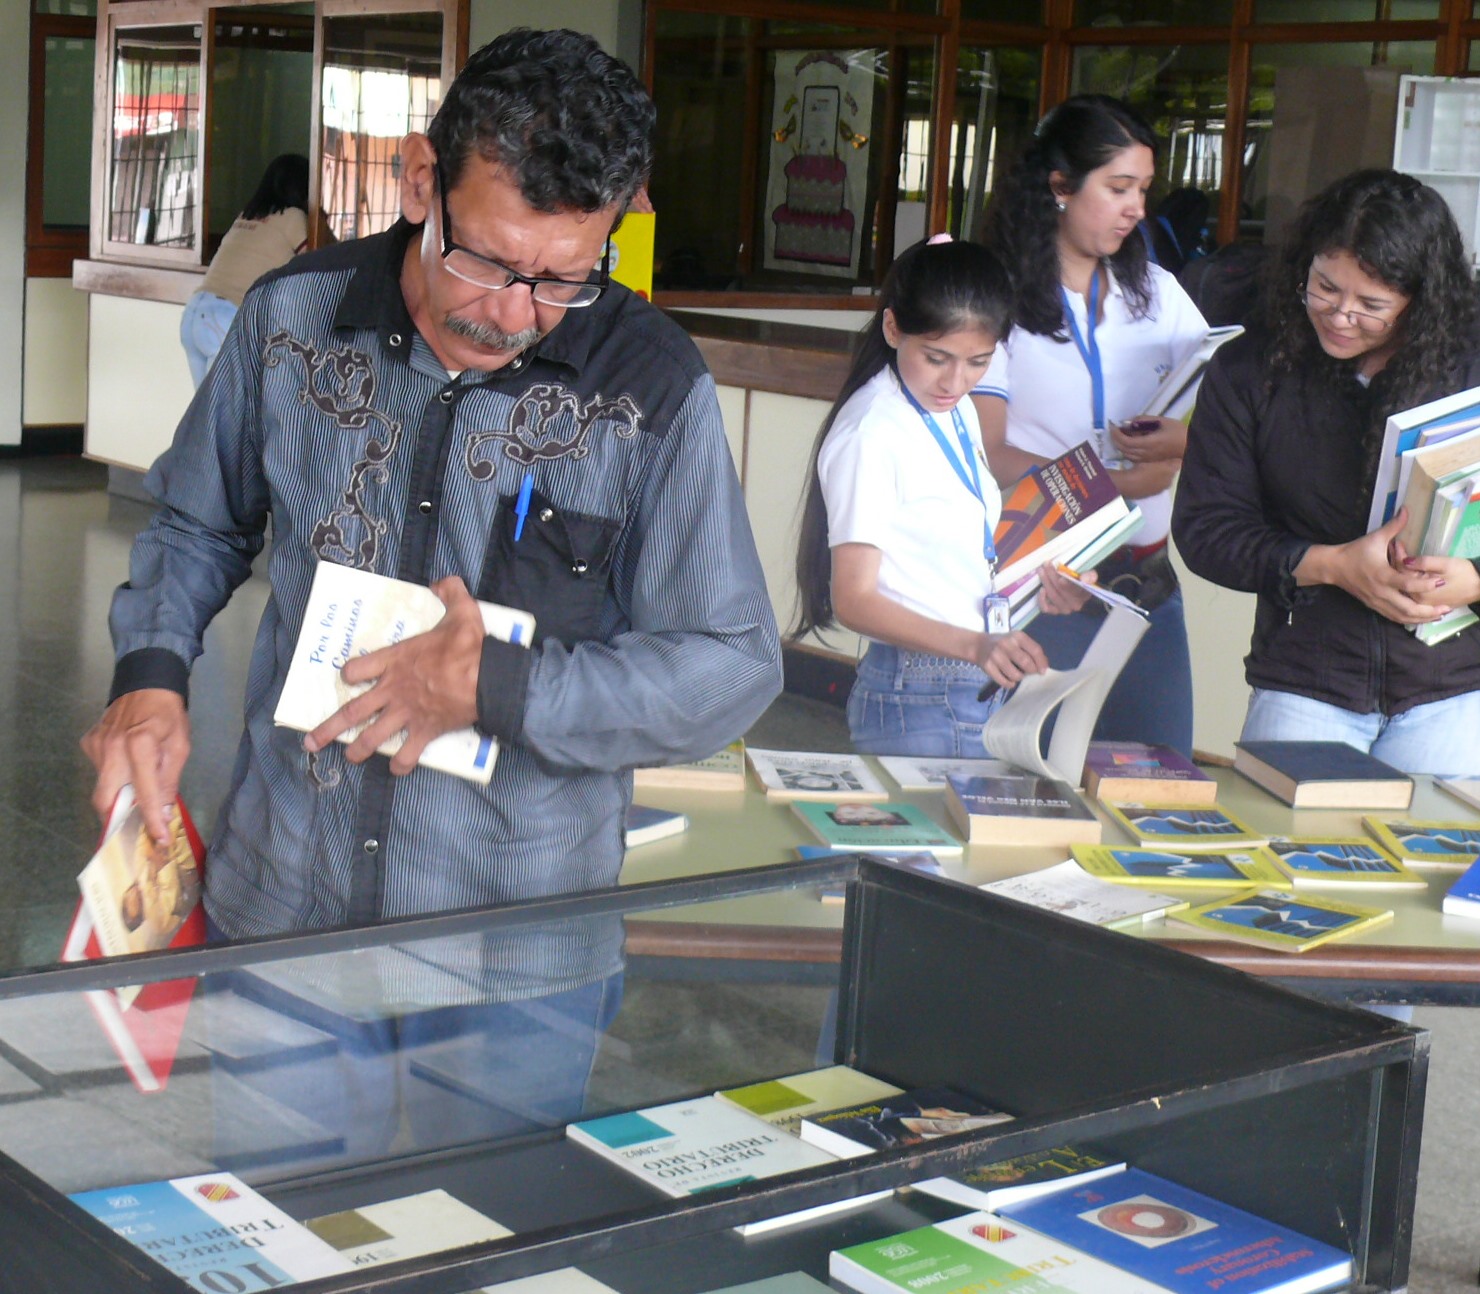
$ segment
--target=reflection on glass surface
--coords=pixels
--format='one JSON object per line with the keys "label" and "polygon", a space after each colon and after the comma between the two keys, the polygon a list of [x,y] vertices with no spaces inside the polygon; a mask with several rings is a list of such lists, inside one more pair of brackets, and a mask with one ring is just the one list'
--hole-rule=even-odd
{"label": "reflection on glass surface", "polygon": [[[147,986],[124,1017],[78,993],[0,1000],[0,1148],[67,1194],[222,1169],[271,1194],[312,1174],[416,1159],[439,1151],[485,1158],[495,1147],[537,1140],[568,1156],[563,1130],[573,1120],[710,1093],[716,1089],[813,1067],[820,1048],[831,1048],[826,1029],[837,966],[757,983],[734,977],[732,964],[684,954],[692,920],[746,923],[766,914],[765,900],[735,900],[691,908],[522,923],[346,950],[251,962],[238,969]],[[611,1206],[599,1193],[567,1195],[474,1175],[456,1193],[472,1206],[517,1230],[595,1216]],[[289,1211],[313,1216],[333,1202],[309,1190]],[[125,1057],[143,1079],[164,1073],[163,1091],[136,1091]],[[826,925],[837,917],[808,893],[804,910]],[[645,1193],[629,1188],[622,1198],[640,1204]]]}
{"label": "reflection on glass surface", "polygon": [[92,137],[94,38],[48,36],[44,43],[45,78],[42,215],[43,225],[51,229],[87,229],[90,218],[91,159],[88,150],[78,143]]}
{"label": "reflection on glass surface", "polygon": [[33,11],[38,14],[80,16],[96,16],[96,0],[34,0]]}
{"label": "reflection on glass surface", "polygon": [[959,55],[957,71],[957,104],[952,129],[949,230],[957,237],[971,237],[979,229],[982,213],[999,177],[1023,151],[1036,123],[1040,88],[1041,51],[1037,49],[962,49]]}
{"label": "reflection on glass surface", "polygon": [[214,10],[214,61],[211,80],[213,103],[207,161],[209,184],[208,226],[212,251],[256,188],[269,161],[283,153],[308,154],[311,135],[313,26],[311,6],[273,6]]}
{"label": "reflection on glass surface", "polygon": [[399,147],[406,133],[424,132],[441,101],[442,16],[436,13],[325,18],[321,115],[322,145],[321,205],[333,236],[341,240],[384,231],[399,217]]}
{"label": "reflection on glass surface", "polygon": [[[1318,121],[1328,128],[1321,137],[1323,152],[1320,174],[1329,180],[1365,164],[1364,141],[1359,125],[1368,106],[1351,96],[1362,91],[1350,80],[1340,87],[1346,115],[1336,119],[1323,114],[1333,88],[1321,89],[1322,80],[1342,69],[1387,68],[1394,76],[1394,95],[1397,73],[1432,74],[1435,49],[1432,42],[1348,42],[1344,43],[1259,45],[1253,47],[1243,164],[1241,230],[1260,234],[1267,222],[1281,228],[1301,200],[1310,195],[1305,186],[1293,187],[1288,178],[1270,174],[1275,142],[1272,131],[1278,117],[1278,89],[1302,94]],[[1390,162],[1391,126],[1389,122],[1386,148],[1383,164]],[[1345,148],[1348,155],[1337,157],[1331,150]]]}
{"label": "reflection on glass surface", "polygon": [[1100,92],[1126,99],[1146,117],[1161,142],[1158,160],[1158,179],[1147,199],[1152,212],[1169,191],[1188,187],[1208,194],[1214,210],[1223,178],[1222,147],[1227,104],[1228,47],[1224,44],[1090,47],[1076,50],[1072,84],[1075,93]]}
{"label": "reflection on glass surface", "polygon": [[109,206],[107,236],[111,241],[188,249],[196,243],[195,206],[198,183],[198,141],[200,98],[200,28],[188,25],[118,30],[114,54],[114,113],[109,164]]}

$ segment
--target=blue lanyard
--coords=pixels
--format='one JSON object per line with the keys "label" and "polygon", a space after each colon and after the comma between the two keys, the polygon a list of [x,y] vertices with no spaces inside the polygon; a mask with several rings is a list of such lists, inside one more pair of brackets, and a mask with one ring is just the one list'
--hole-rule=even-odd
{"label": "blue lanyard", "polygon": [[1088,369],[1091,381],[1093,426],[1097,432],[1103,432],[1106,427],[1104,379],[1102,363],[1096,337],[1099,303],[1099,269],[1093,274],[1088,300],[1088,340],[1087,344],[1077,325],[1069,292],[1061,285],[1068,324],[1073,339]]}
{"label": "blue lanyard", "polygon": [[[987,506],[975,454],[967,428],[958,406],[952,409],[952,420],[960,451],[959,459],[945,434],[930,412],[924,409],[901,379],[899,385],[909,403],[917,411],[958,478],[981,504],[985,513]],[[983,557],[995,571],[997,556],[989,518],[984,524]]]}

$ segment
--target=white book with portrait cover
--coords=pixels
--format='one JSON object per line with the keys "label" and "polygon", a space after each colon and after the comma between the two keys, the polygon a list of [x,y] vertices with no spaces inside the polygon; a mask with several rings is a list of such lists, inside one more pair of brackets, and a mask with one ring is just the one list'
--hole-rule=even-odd
{"label": "white book with portrait cover", "polygon": [[[346,685],[339,674],[344,662],[433,629],[446,610],[429,587],[323,561],[318,564],[288,674],[273,717],[276,724],[309,733],[366,688]],[[443,734],[427,744],[418,764],[486,784],[491,776],[498,752],[497,741],[469,727]],[[535,621],[529,613],[491,603],[478,603],[487,635],[526,647],[532,642]],[[404,734],[398,734],[377,748],[382,755],[393,755],[401,746]],[[358,728],[342,734],[337,740],[347,744],[357,735]]]}
{"label": "white book with portrait cover", "polygon": [[745,753],[760,785],[770,799],[833,801],[882,801],[889,798],[887,789],[861,756],[854,754],[773,750],[748,747]]}

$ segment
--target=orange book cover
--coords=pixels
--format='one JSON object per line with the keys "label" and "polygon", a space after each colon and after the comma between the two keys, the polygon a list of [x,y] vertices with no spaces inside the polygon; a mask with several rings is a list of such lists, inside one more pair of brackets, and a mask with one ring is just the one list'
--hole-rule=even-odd
{"label": "orange book cover", "polygon": [[998,586],[1004,587],[1047,561],[1062,559],[1069,548],[1084,547],[1077,537],[1086,533],[1078,527],[1094,527],[1101,520],[1101,530],[1126,513],[1126,506],[1109,475],[1087,441],[1044,466],[1033,468],[1004,494],[1002,514],[993,536],[998,558]]}

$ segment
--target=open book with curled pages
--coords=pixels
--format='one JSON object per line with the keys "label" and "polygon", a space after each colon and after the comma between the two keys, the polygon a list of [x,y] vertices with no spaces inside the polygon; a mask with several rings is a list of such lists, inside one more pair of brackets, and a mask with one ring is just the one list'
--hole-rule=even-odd
{"label": "open book with curled pages", "polygon": [[[167,947],[192,947],[206,942],[205,912],[199,898],[205,863],[205,847],[182,801],[169,814],[171,841],[168,851],[158,851],[146,837],[132,786],[127,784],[117,794],[96,855],[78,877],[82,894],[59,956],[63,964]],[[83,997],[137,1089],[146,1093],[165,1090],[176,1057],[196,984],[195,976],[146,984],[84,990]],[[135,946],[131,926],[148,937]]]}
{"label": "open book with curled pages", "polygon": [[[1024,678],[984,725],[981,739],[988,755],[1076,787],[1081,785],[1086,753],[1099,714],[1110,689],[1150,624],[1144,612],[1114,593],[1089,585],[1083,586],[1106,604],[1106,618],[1075,669],[1065,671],[1051,670]],[[1043,749],[1043,731],[1050,717],[1057,715],[1046,753]]]}
{"label": "open book with curled pages", "polygon": [[[340,675],[347,661],[431,630],[446,613],[442,603],[429,587],[321,560],[317,568],[287,677],[273,717],[276,724],[308,733],[370,685],[348,686]],[[497,740],[470,727],[442,734],[426,745],[418,764],[486,784],[491,778],[498,751]],[[536,623],[528,613],[496,604],[478,602],[486,634],[527,648],[531,643]],[[377,748],[380,754],[393,755],[403,743],[405,734],[397,734]],[[359,733],[358,728],[342,733],[337,740],[347,744]]]}

